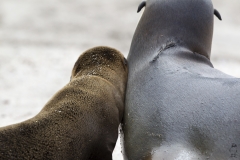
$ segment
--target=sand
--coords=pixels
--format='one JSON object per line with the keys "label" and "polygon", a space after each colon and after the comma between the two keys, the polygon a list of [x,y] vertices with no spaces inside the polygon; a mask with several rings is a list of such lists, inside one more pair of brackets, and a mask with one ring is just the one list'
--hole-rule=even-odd
{"label": "sand", "polygon": [[[0,126],[3,126],[23,121],[36,115],[50,98],[69,81],[72,68],[79,55],[84,51],[92,47],[102,45],[114,47],[122,52],[127,57],[134,31],[141,16],[142,12],[138,14],[136,12],[140,0],[80,0],[20,0],[0,0]],[[215,28],[211,58],[215,68],[234,76],[240,77],[240,19],[238,15],[240,6],[240,0],[234,0],[228,1],[220,0],[213,0],[214,6],[222,14],[223,22],[215,18]],[[113,154],[114,160],[122,160],[121,149],[119,142]]]}

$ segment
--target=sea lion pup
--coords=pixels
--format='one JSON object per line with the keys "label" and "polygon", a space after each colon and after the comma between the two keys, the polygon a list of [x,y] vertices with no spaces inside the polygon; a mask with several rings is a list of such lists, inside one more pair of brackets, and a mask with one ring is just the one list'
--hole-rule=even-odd
{"label": "sea lion pup", "polygon": [[0,129],[0,160],[16,160],[31,159],[45,160],[49,159],[58,160],[111,160],[113,151],[118,135],[118,127],[122,119],[124,107],[125,88],[127,80],[127,74],[128,70],[126,61],[123,55],[117,50],[107,47],[96,47],[87,51],[80,56],[75,65],[72,72],[71,81],[62,89],[53,96],[53,97],[35,117],[21,123],[8,126]]}
{"label": "sea lion pup", "polygon": [[240,79],[225,74],[213,68],[210,59],[213,30],[214,14],[221,16],[213,7],[211,0],[147,0],[146,5],[142,4],[139,9],[146,6],[133,38],[128,58],[129,73],[127,86],[123,128],[124,153],[125,159],[132,160],[214,160],[231,160],[240,158]]}

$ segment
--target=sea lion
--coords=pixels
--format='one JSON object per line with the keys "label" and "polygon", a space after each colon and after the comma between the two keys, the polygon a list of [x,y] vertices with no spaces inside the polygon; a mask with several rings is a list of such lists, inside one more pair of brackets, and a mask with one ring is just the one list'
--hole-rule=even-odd
{"label": "sea lion", "polygon": [[0,128],[0,160],[30,159],[47,160],[45,159],[64,160],[71,160],[75,159],[82,160],[112,160],[112,154],[118,135],[118,128],[123,116],[125,93],[125,88],[127,81],[127,75],[128,71],[126,59],[120,52],[112,48],[106,47],[96,47],[86,51],[81,55],[75,64],[72,72],[71,81],[62,89],[53,96],[53,97],[35,117],[21,123],[12,125],[6,127]]}
{"label": "sea lion", "polygon": [[[240,158],[240,79],[225,74],[213,68],[210,58],[213,30],[214,14],[220,13],[214,10],[211,0],[147,0],[146,7],[135,32],[128,57],[129,72],[126,96],[126,102],[124,115],[123,132],[124,153],[125,159],[132,160],[209,160],[231,160]],[[139,11],[145,5],[141,4]]]}

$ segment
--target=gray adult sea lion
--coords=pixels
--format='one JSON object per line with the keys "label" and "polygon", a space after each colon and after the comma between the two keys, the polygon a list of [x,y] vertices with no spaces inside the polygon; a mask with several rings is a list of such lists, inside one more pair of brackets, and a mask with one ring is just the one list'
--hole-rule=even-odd
{"label": "gray adult sea lion", "polygon": [[81,160],[111,160],[113,151],[118,135],[118,128],[123,116],[125,92],[125,88],[127,81],[127,75],[128,71],[126,61],[123,55],[117,50],[107,47],[96,47],[87,51],[80,56],[75,65],[72,72],[71,81],[62,89],[54,95],[52,99],[48,102],[38,115],[24,122],[0,128],[0,160],[17,160],[30,159],[45,160],[49,159],[56,160],[72,160],[76,159]]}
{"label": "gray adult sea lion", "polygon": [[225,74],[213,68],[210,59],[213,29],[213,25],[214,13],[220,20],[220,14],[214,9],[211,0],[148,0],[147,2],[140,5],[139,10],[146,5],[145,10],[138,25],[133,38],[129,55],[128,54],[129,74],[126,96],[126,106],[124,116],[123,130],[124,152],[125,159],[132,160],[209,160],[231,160],[240,159],[240,79]]}

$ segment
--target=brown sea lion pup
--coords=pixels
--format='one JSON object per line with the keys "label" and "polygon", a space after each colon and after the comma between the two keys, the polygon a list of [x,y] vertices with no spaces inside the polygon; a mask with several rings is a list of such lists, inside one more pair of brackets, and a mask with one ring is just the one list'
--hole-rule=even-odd
{"label": "brown sea lion pup", "polygon": [[113,151],[118,135],[118,127],[123,117],[125,90],[127,79],[128,70],[126,60],[120,52],[114,49],[107,47],[97,47],[86,51],[80,56],[75,65],[72,72],[71,81],[62,89],[53,96],[53,97],[36,116],[24,122],[0,128],[0,160],[19,160],[30,159],[45,160],[49,159],[60,160],[111,160]]}

